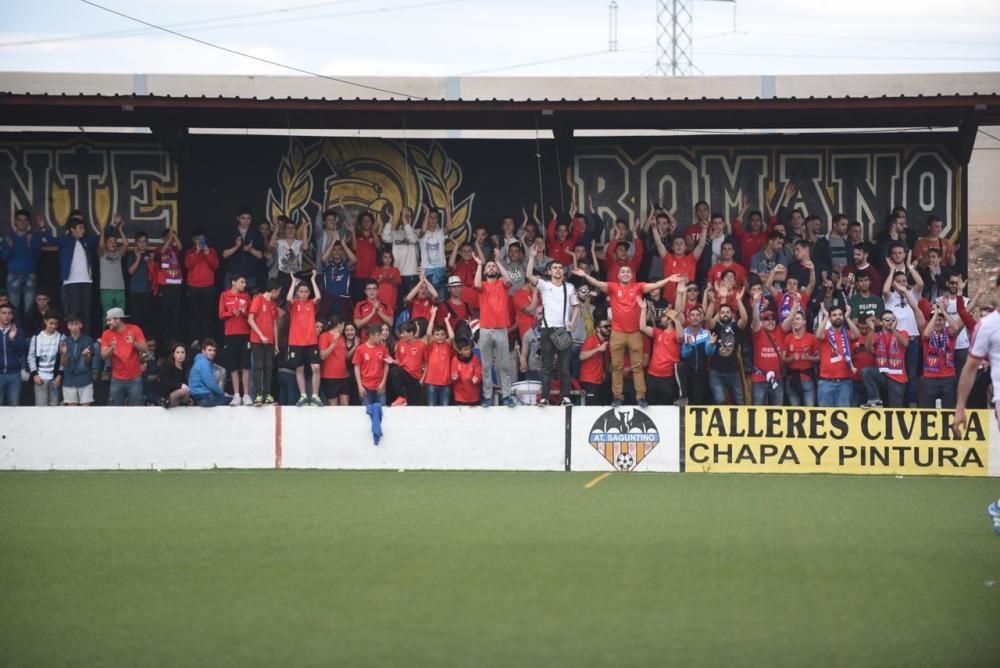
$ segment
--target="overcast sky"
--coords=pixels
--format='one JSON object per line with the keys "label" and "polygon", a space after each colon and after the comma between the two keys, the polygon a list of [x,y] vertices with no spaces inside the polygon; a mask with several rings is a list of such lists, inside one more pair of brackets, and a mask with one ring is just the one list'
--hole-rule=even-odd
{"label": "overcast sky", "polygon": [[[653,75],[655,62],[656,0],[618,0],[618,53],[608,53],[608,0],[259,0],[95,0],[107,7],[215,44],[329,75],[394,75],[439,76],[481,74],[521,76]],[[694,1],[694,60],[699,72],[710,75],[1000,71],[1000,0],[950,0],[941,3],[906,0],[846,0],[818,2],[795,0],[742,0],[738,2]],[[35,71],[283,74],[284,70],[150,29],[77,0],[0,0],[0,70]]]}

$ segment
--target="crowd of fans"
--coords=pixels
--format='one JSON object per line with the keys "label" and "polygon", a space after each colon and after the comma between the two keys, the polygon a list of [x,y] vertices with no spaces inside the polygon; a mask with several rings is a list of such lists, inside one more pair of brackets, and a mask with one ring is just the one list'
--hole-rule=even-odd
{"label": "crowd of fans", "polygon": [[[479,226],[463,244],[449,241],[449,211],[403,209],[397,214],[351,213],[339,202],[298,226],[286,217],[255,224],[250,209],[238,211],[230,242],[211,247],[203,230],[194,230],[186,249],[174,229],[156,246],[142,232],[129,239],[121,215],[94,236],[78,211],[71,214],[62,234],[53,235],[48,221],[21,210],[0,245],[7,287],[0,297],[0,398],[4,404],[67,405],[357,405],[484,405],[530,403],[671,405],[677,403],[818,406],[954,407],[957,381],[976,321],[998,306],[991,292],[968,301],[956,263],[957,246],[942,236],[941,219],[929,217],[923,237],[910,228],[906,210],[897,206],[875,238],[865,239],[862,225],[839,213],[826,222],[793,207],[797,187],[789,182],[780,193],[778,210],[754,211],[747,199],[733,222],[698,201],[694,220],[682,227],[669,211],[652,202],[645,220],[617,220],[607,229],[588,198],[587,211],[551,212],[548,224],[523,209],[520,225],[506,217],[495,235]],[[51,295],[37,288],[38,259],[47,248],[58,252],[61,290]],[[986,406],[988,373],[977,391]],[[91,316],[100,310],[104,328]]]}

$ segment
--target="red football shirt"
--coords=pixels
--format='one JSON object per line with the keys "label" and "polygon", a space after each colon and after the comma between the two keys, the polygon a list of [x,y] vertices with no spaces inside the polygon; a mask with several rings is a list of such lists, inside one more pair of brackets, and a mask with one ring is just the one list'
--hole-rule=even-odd
{"label": "red football shirt", "polygon": [[[844,355],[843,338],[841,332],[835,332],[833,337],[835,348],[831,346],[829,330],[817,337],[821,356],[819,378],[832,380],[852,378],[851,370]],[[853,337],[848,334],[849,339],[853,341]],[[852,362],[854,361],[852,354]]]}
{"label": "red football shirt", "polygon": [[524,309],[530,303],[532,296],[530,289],[526,287],[522,287],[515,292],[512,298],[513,305],[515,310],[515,318],[518,328],[518,333],[519,339],[523,339],[524,334],[532,328],[536,317],[534,312],[525,314]]}
{"label": "red football shirt", "polygon": [[356,238],[357,248],[355,252],[356,262],[353,271],[353,276],[359,279],[367,279],[372,277],[376,270],[377,260],[377,244],[381,242],[376,240],[374,236],[368,237],[359,232]]}
{"label": "red football shirt", "polygon": [[385,358],[389,356],[386,347],[382,344],[371,346],[366,343],[358,346],[353,355],[353,362],[356,368],[360,369],[361,381],[366,390],[376,390],[382,381],[386,364]]}
{"label": "red football shirt", "polygon": [[422,317],[430,321],[431,317],[431,310],[435,303],[433,299],[429,297],[427,298],[415,297],[411,302],[409,307],[410,309],[411,319],[416,319]]}
{"label": "red football shirt", "polygon": [[491,281],[483,281],[480,291],[480,327],[486,329],[507,329],[510,325],[509,315],[510,309],[508,291],[508,287],[501,279]]}
{"label": "red football shirt", "polygon": [[375,278],[378,282],[378,298],[380,302],[389,306],[394,309],[397,302],[398,294],[398,288],[401,283],[401,276],[397,267],[379,267],[375,273]]}
{"label": "red football shirt", "polygon": [[956,338],[943,330],[940,334],[933,331],[931,337],[923,337],[922,341],[923,361],[923,378],[941,378],[954,377],[956,373],[954,357]]}
{"label": "red football shirt", "polygon": [[[596,353],[588,359],[581,361],[580,366],[579,381],[594,384],[600,384],[604,382],[609,351],[607,349],[602,353]],[[601,342],[597,334],[591,334],[584,342],[580,352],[592,351],[600,346]]]}
{"label": "red football shirt", "polygon": [[296,299],[289,302],[290,327],[289,325],[288,346],[316,346],[317,340],[315,321],[316,306],[312,299],[302,300]]}
{"label": "red football shirt", "polygon": [[608,292],[612,316],[612,330],[628,333],[639,331],[640,317],[643,312],[638,303],[638,298],[644,295],[643,289],[646,283],[636,282],[625,284],[614,282],[607,282]]}
{"label": "red football shirt", "polygon": [[468,360],[461,360],[458,356],[452,357],[450,372],[452,376],[458,376],[452,382],[454,401],[462,403],[475,403],[480,401],[481,394],[482,370],[480,359],[474,355]]}
{"label": "red football shirt", "polygon": [[[354,318],[355,322],[362,320],[375,310],[376,305],[366,299],[356,304],[354,312]],[[362,342],[367,341],[368,336],[367,327],[371,325],[376,324],[380,326],[385,323],[376,315],[369,320],[367,324],[359,328],[358,334]],[[384,312],[391,318],[393,317],[393,311],[392,307],[380,301]]]}
{"label": "red football shirt", "polygon": [[[333,350],[329,356],[321,362],[321,378],[328,379],[341,379],[348,378],[349,374],[347,368],[347,353],[346,344],[343,336],[339,336],[334,344]],[[318,346],[321,352],[329,347],[333,341],[333,334],[328,331],[320,334]]]}
{"label": "red football shirt", "polygon": [[681,359],[681,343],[677,341],[677,332],[673,329],[654,328],[654,333],[652,354],[648,370],[649,375],[659,377],[673,377],[675,373],[675,366]]}
{"label": "red football shirt", "polygon": [[471,288],[474,284],[475,275],[477,271],[478,263],[474,260],[465,260],[460,258],[457,259],[452,273],[460,277],[464,286]]}
{"label": "red football shirt", "polygon": [[140,354],[133,344],[126,340],[130,333],[136,343],[144,343],[145,339],[142,331],[138,326],[126,323],[120,332],[116,332],[110,329],[104,331],[100,340],[102,347],[110,346],[112,340],[116,340],[116,346],[112,354],[112,378],[122,380],[132,380],[142,375]]}
{"label": "red football shirt", "polygon": [[734,261],[730,264],[718,263],[712,266],[708,272],[707,279],[710,284],[720,281],[724,272],[731,270],[735,273],[735,285],[743,284],[747,275],[747,270],[741,265]]}
{"label": "red football shirt", "polygon": [[[668,253],[665,257],[662,258],[663,272],[664,277],[668,277],[675,274],[681,273],[687,276],[689,283],[695,280],[697,268],[697,262],[692,254],[688,254],[681,256],[676,256],[672,253]],[[671,282],[664,287],[664,297],[669,302],[673,304],[677,288],[677,283]]]}
{"label": "red football shirt", "polygon": [[224,320],[224,334],[232,336],[237,335],[247,335],[251,332],[248,321],[248,316],[251,303],[251,298],[248,293],[244,292],[235,293],[231,290],[225,290],[220,296],[218,310],[220,319]]}
{"label": "red football shirt", "polygon": [[[783,340],[783,331],[777,327],[772,332],[767,332],[762,328],[753,336],[754,352],[754,368],[751,378],[751,382],[765,382],[767,372],[773,372],[776,379],[781,379],[781,359],[780,354],[784,347]],[[774,343],[769,339],[768,334],[773,339]]]}
{"label": "red football shirt", "polygon": [[[808,332],[803,332],[802,338],[797,338],[792,332],[785,335],[784,343],[788,357],[798,353],[804,356],[815,356],[819,351],[819,344],[815,336]],[[788,363],[788,368],[796,370],[805,371],[811,369],[815,364],[808,360],[803,359],[801,360],[793,360]]]}
{"label": "red football shirt", "polygon": [[[251,303],[250,312],[254,317],[254,321],[258,329],[267,336],[270,344],[274,345],[274,324],[277,317],[278,308],[276,303],[268,299],[263,294],[258,294]],[[250,342],[259,344],[263,343],[257,333],[251,329],[250,334]]]}
{"label": "red football shirt", "polygon": [[453,353],[452,344],[431,342],[427,347],[427,369],[425,379],[425,384],[440,386],[447,386],[451,384],[450,376],[451,360]]}
{"label": "red football shirt", "polygon": [[427,351],[426,343],[422,340],[418,339],[413,339],[409,341],[400,340],[396,345],[395,358],[400,367],[408,373],[414,378],[418,380],[422,377]]}
{"label": "red football shirt", "polygon": [[905,359],[906,348],[910,337],[904,332],[900,332],[904,341],[901,345],[892,333],[884,330],[874,334],[873,341],[874,353],[877,367],[888,378],[896,382],[903,383],[908,383]]}

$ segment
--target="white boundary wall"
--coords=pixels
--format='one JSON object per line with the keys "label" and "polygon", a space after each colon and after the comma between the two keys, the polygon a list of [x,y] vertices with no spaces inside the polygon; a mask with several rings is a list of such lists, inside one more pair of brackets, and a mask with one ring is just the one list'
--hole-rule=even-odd
{"label": "white boundary wall", "polygon": [[273,410],[228,408],[165,410],[161,408],[51,408],[20,407],[0,409],[0,469],[50,470],[101,469],[185,469],[234,468],[273,468],[275,464],[275,414]]}
{"label": "white boundary wall", "polygon": [[283,410],[282,463],[283,468],[396,469],[559,471],[565,468],[565,411],[557,408],[454,407],[450,408],[411,407],[385,409],[382,422],[383,437],[378,447],[374,446],[370,420],[363,408]]}
{"label": "white boundary wall", "polygon": [[[560,471],[565,469],[566,409],[556,408],[389,408],[384,412],[382,444],[373,446],[370,422],[363,408],[229,408],[164,410],[159,408],[68,408],[0,407],[0,470],[210,469],[215,468],[259,469],[278,468],[486,470]],[[651,407],[643,412],[654,422],[660,442],[634,470],[672,472],[680,471],[681,409],[674,407]],[[610,407],[576,407],[572,409],[571,460],[574,471],[612,471],[615,467],[589,444],[591,428]],[[1000,427],[990,418],[989,476],[1000,477]]]}

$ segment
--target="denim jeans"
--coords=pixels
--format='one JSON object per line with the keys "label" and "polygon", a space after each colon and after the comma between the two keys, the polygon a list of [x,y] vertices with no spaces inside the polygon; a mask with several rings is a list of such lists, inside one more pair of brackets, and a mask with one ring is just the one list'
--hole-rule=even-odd
{"label": "denim jeans", "polygon": [[862,370],[862,377],[865,387],[868,401],[880,400],[880,390],[884,390],[887,395],[887,406],[893,408],[904,408],[908,384],[895,381],[875,367],[870,367]]}
{"label": "denim jeans", "polygon": [[20,371],[10,373],[0,373],[0,405],[14,406],[18,406],[20,397],[22,381]]}
{"label": "denim jeans", "polygon": [[905,359],[907,375],[909,380],[905,385],[905,402],[903,407],[907,407],[910,405],[917,405],[918,401],[918,388],[919,368],[922,362],[922,353],[920,337],[912,337],[906,348]]}
{"label": "denim jeans", "polygon": [[820,379],[818,382],[818,393],[817,402],[819,407],[851,407],[853,399],[853,381],[850,377],[846,379]]}
{"label": "denim jeans", "polygon": [[[803,406],[812,407],[816,405],[816,385],[813,379],[805,375],[801,375],[797,381],[792,378],[785,379],[785,395],[788,401],[788,406]],[[801,392],[799,392],[797,386],[801,386]]]}
{"label": "denim jeans", "polygon": [[560,387],[560,399],[569,397],[571,389],[570,360],[570,349],[561,352],[557,351],[551,340],[551,335],[555,328],[545,328],[541,329],[541,346],[542,358],[541,381],[541,396],[548,401],[550,395],[552,372],[555,366],[555,359],[558,355],[558,368]]}
{"label": "denim jeans", "polygon": [[7,289],[9,299],[15,310],[19,312],[23,315],[32,304],[34,300],[36,291],[36,274],[30,273],[9,272],[7,275]]}
{"label": "denim jeans", "polygon": [[231,398],[225,395],[208,394],[204,395],[192,396],[192,398],[199,407],[209,407],[224,406],[228,405]]}
{"label": "denim jeans", "polygon": [[711,389],[714,403],[718,405],[724,405],[728,404],[726,392],[727,388],[731,391],[733,399],[732,405],[742,405],[745,403],[744,398],[742,382],[738,371],[726,372],[721,372],[709,370],[709,382]]}
{"label": "denim jeans", "polygon": [[427,406],[449,406],[451,397],[451,386],[441,386],[429,384],[425,386],[427,395]]}
{"label": "denim jeans", "polygon": [[387,395],[384,393],[380,393],[375,390],[365,388],[365,395],[362,399],[362,405],[366,406],[377,403],[382,405],[383,407],[387,406]]}
{"label": "denim jeans", "polygon": [[448,297],[446,289],[446,267],[439,267],[437,268],[425,268],[425,276],[430,284],[435,287],[440,301],[445,301]]}
{"label": "denim jeans", "polygon": [[144,406],[144,400],[143,384],[141,376],[133,379],[127,380],[112,378],[110,383],[109,398],[109,405],[114,406],[124,406],[127,398],[128,406]]}
{"label": "denim jeans", "polygon": [[783,386],[779,380],[774,386],[769,382],[753,382],[751,388],[752,398],[754,406],[762,406],[766,405],[773,406],[783,406]]}
{"label": "denim jeans", "polygon": [[955,376],[939,378],[923,377],[920,398],[920,408],[928,408],[932,409],[936,407],[936,399],[941,398],[941,407],[944,409],[954,409],[956,402],[957,377]]}

